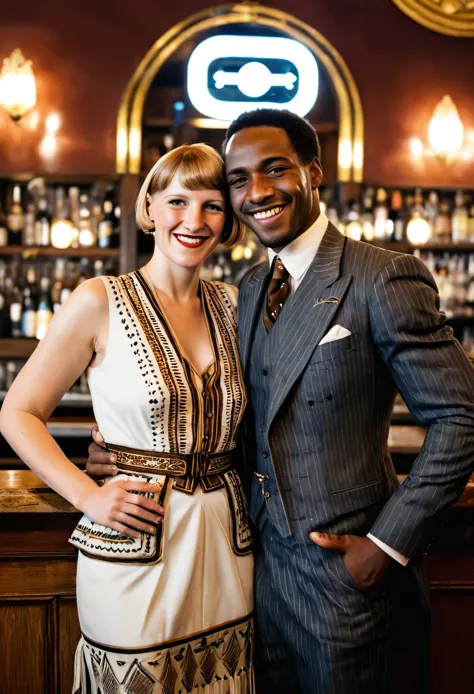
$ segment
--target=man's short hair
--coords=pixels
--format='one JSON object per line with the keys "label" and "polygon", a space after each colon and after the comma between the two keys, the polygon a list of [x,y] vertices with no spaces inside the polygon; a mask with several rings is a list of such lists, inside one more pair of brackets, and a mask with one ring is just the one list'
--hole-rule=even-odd
{"label": "man's short hair", "polygon": [[317,134],[312,125],[305,119],[287,110],[263,108],[249,111],[243,113],[230,123],[222,147],[222,151],[224,159],[229,141],[233,135],[242,130],[250,127],[269,126],[285,130],[295,151],[298,155],[302,164],[307,165],[315,159],[320,163],[321,150]]}

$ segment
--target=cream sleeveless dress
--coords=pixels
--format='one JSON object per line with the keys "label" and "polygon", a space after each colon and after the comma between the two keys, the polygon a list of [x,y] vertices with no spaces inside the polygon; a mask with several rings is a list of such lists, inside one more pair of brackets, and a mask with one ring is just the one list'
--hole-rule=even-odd
{"label": "cream sleeveless dress", "polygon": [[194,691],[209,694],[253,694],[253,560],[245,502],[236,471],[232,469],[204,480],[176,478],[153,473],[153,460],[159,460],[159,453],[224,453],[236,447],[235,436],[246,402],[237,344],[235,299],[231,289],[222,283],[200,281],[200,291],[215,358],[203,374],[198,374],[183,354],[164,313],[140,271],[118,277],[103,277],[109,301],[109,336],[104,361],[87,372],[96,421],[108,445],[136,450],[119,455],[119,475],[105,480],[105,485],[123,478],[145,480],[163,485],[155,497],[165,507],[165,517],[155,536],[142,533],[138,541],[82,517],[70,541],[79,548],[77,576],[77,600],[82,636],[76,652],[74,694],[176,694]]}

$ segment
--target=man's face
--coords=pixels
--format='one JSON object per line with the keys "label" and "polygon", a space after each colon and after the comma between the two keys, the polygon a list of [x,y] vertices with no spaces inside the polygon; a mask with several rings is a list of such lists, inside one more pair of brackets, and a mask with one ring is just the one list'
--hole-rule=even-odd
{"label": "man's face", "polygon": [[322,173],[316,161],[303,166],[285,130],[271,126],[247,127],[233,135],[228,144],[225,156],[227,180],[233,209],[238,218],[255,232],[262,244],[278,251],[287,245],[307,229],[319,217],[319,203],[316,191],[322,180]]}

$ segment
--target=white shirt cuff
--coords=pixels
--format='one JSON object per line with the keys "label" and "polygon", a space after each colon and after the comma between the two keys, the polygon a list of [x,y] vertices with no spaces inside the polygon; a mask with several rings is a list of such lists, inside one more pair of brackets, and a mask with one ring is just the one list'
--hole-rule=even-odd
{"label": "white shirt cuff", "polygon": [[369,533],[367,536],[370,539],[387,554],[396,561],[405,567],[408,563],[409,559],[400,553]]}

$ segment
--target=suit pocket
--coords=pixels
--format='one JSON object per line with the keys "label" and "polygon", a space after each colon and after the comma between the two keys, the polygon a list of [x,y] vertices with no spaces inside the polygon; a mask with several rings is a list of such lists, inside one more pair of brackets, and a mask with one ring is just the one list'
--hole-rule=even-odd
{"label": "suit pocket", "polygon": [[[137,564],[156,563],[160,561],[162,556],[163,523],[157,524],[155,535],[139,531],[139,538],[133,538],[125,535],[118,531],[94,522],[85,515],[83,515],[68,541],[85,555],[93,559],[112,562]],[[159,494],[145,494],[149,498],[154,498],[159,504],[163,505],[169,478],[162,476],[145,476],[129,475],[124,473],[112,478],[107,478],[104,484],[113,483],[123,479],[162,484]]]}
{"label": "suit pocket", "polygon": [[[342,359],[357,349],[357,335],[353,334],[349,336],[328,342],[324,344],[317,346],[314,351],[308,364],[308,368],[322,368],[326,369],[335,368]],[[333,367],[331,363],[335,363]]]}

